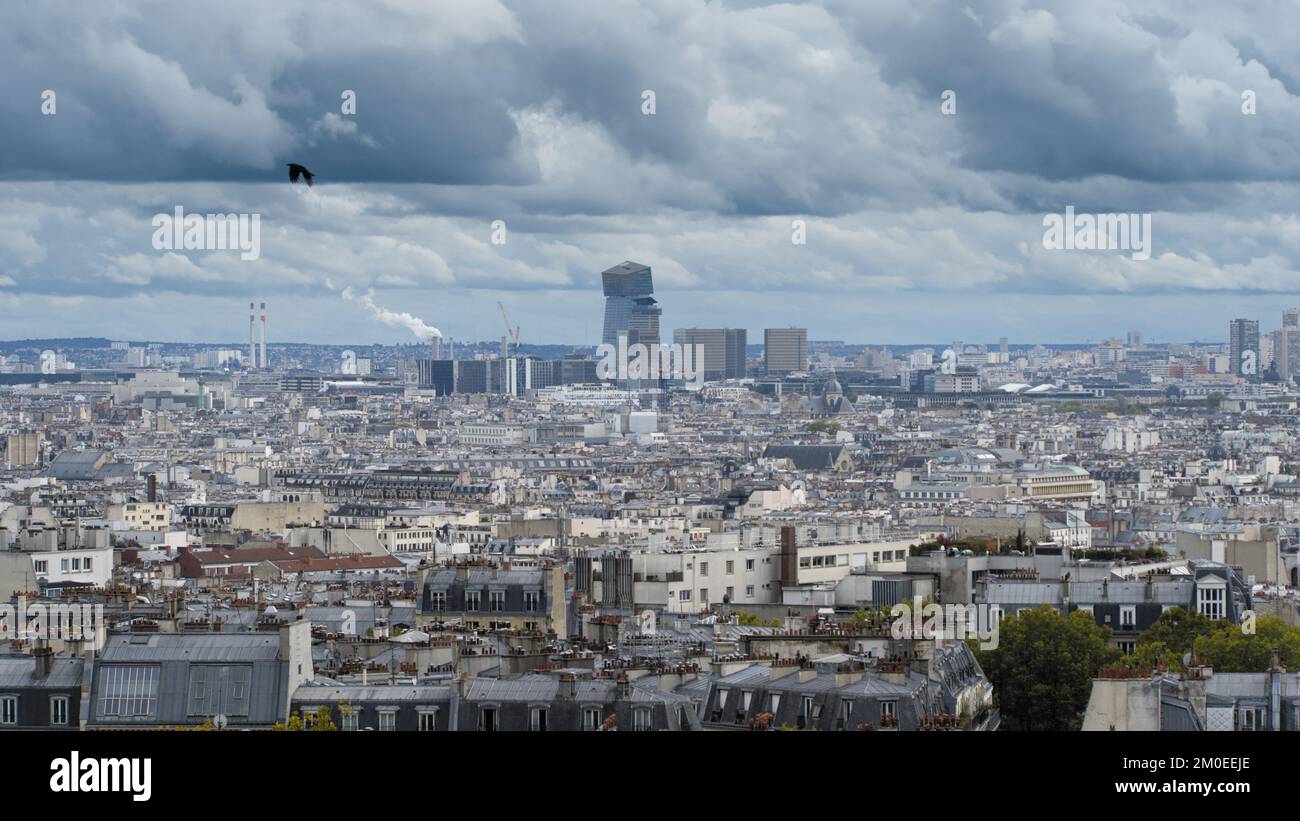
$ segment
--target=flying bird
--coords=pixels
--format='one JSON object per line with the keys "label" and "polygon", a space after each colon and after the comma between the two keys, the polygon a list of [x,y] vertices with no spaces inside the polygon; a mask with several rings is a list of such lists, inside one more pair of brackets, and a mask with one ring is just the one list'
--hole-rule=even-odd
{"label": "flying bird", "polygon": [[296,183],[300,176],[304,178],[308,186],[311,186],[314,175],[302,165],[294,163],[288,163],[289,173],[289,178],[292,183]]}

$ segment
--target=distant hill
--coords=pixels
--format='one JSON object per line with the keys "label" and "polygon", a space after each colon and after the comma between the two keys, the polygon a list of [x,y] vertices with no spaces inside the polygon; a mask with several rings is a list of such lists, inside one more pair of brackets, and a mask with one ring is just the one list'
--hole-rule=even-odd
{"label": "distant hill", "polygon": [[105,349],[111,346],[111,340],[104,338],[83,337],[79,338],[24,339],[20,340],[0,341],[0,351],[11,351],[28,348],[47,349]]}

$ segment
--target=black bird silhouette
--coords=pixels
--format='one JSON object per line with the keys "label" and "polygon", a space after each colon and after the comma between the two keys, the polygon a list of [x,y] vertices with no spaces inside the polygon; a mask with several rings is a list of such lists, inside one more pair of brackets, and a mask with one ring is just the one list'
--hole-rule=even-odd
{"label": "black bird silhouette", "polygon": [[311,186],[314,175],[306,168],[300,164],[292,163],[288,163],[289,173],[289,178],[292,183],[296,183],[300,176],[304,178],[308,186]]}

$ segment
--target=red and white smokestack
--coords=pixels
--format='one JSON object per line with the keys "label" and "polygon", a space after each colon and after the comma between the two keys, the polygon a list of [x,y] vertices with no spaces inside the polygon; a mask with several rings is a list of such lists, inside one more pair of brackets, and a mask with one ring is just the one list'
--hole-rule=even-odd
{"label": "red and white smokestack", "polygon": [[250,302],[249,333],[249,352],[250,366],[255,369],[258,367],[257,359],[257,353],[255,345],[255,303]]}
{"label": "red and white smokestack", "polygon": [[265,369],[268,365],[266,346],[267,316],[266,313],[266,302],[261,302],[261,328],[260,353],[261,367]]}

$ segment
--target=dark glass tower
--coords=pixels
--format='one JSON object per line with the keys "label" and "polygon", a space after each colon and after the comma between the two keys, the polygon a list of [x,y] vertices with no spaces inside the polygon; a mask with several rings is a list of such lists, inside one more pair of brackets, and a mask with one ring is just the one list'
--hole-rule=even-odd
{"label": "dark glass tower", "polygon": [[603,290],[606,300],[602,343],[617,346],[620,333],[627,333],[628,344],[656,344],[660,342],[660,318],[662,311],[653,297],[652,273],[649,267],[629,260],[602,272]]}

